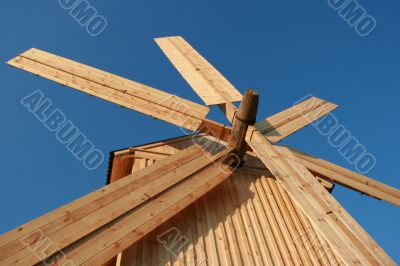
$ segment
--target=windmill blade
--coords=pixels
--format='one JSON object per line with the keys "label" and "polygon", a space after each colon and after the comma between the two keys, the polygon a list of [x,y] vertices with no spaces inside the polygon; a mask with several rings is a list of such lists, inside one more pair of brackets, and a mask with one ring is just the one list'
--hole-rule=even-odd
{"label": "windmill blade", "polygon": [[[266,119],[255,124],[255,126],[264,136],[267,140],[273,143],[277,142],[301,129],[322,117],[337,108],[337,105],[315,97],[312,97],[285,110]],[[232,129],[232,128],[210,120],[205,119],[203,122],[203,127],[200,128],[200,131],[218,138],[224,141],[229,141]],[[235,114],[237,113],[236,106],[235,108]]]}
{"label": "windmill blade", "polygon": [[269,141],[274,143],[277,142],[301,129],[320,118],[338,107],[337,105],[315,97],[312,97],[287,109],[255,124],[255,126]]}
{"label": "windmill blade", "polygon": [[[116,181],[111,184],[26,224],[10,232],[0,236],[0,265],[33,265],[39,263],[43,263],[47,265],[65,265],[66,261],[71,261],[75,265],[98,265],[110,259],[145,235],[216,186],[232,174],[232,169],[225,164],[225,160],[230,151],[220,144],[213,142],[205,148],[196,145],[177,153],[139,171]],[[43,248],[45,242],[47,246]]]}
{"label": "windmill blade", "polygon": [[375,198],[386,201],[395,205],[400,206],[400,190],[394,188],[370,178],[349,170],[327,161],[304,153],[289,147],[288,147],[297,158],[301,164],[305,166],[308,170],[322,178],[349,188]]}
{"label": "windmill blade", "polygon": [[240,92],[217,70],[186,41],[180,36],[156,38],[156,42],[168,58],[183,77],[206,104],[207,105],[220,105],[227,117],[229,121],[232,121],[236,107],[231,103],[243,100]]}
{"label": "windmill blade", "polygon": [[341,206],[331,194],[327,193],[310,172],[298,162],[296,158],[290,150],[284,147],[272,146],[255,127],[250,127],[246,140],[249,145],[301,209],[308,218],[320,232],[346,265],[395,265],[394,261],[390,258]]}
{"label": "windmill blade", "polygon": [[207,105],[214,105],[229,102],[234,102],[241,101],[242,96],[238,90],[216,69],[203,57],[186,41],[180,36],[175,36],[173,37],[156,38],[155,41],[180,73]]}
{"label": "windmill blade", "polygon": [[125,107],[184,128],[193,131],[197,130],[208,113],[209,108],[173,95],[150,87],[82,64],[33,48],[6,62],[12,66],[17,67],[62,84]]}
{"label": "windmill blade", "polygon": [[[236,170],[235,169],[235,173],[249,173],[257,175],[263,175],[272,176],[272,175],[255,153],[251,151],[247,151],[246,154],[246,159],[245,157],[246,164]],[[318,181],[325,189],[331,193],[334,187],[334,184],[329,181],[326,181],[326,179],[322,179],[318,174],[313,176],[315,176],[315,177]]]}

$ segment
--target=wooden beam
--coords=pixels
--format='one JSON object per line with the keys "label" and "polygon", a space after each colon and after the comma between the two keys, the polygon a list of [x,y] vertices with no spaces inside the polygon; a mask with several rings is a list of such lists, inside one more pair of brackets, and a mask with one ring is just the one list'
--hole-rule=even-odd
{"label": "wooden beam", "polygon": [[223,112],[227,119],[228,119],[229,123],[233,124],[233,120],[235,115],[236,114],[238,109],[237,108],[233,103],[229,102],[225,103],[223,103],[218,105],[218,106],[222,112]]}
{"label": "wooden beam", "polygon": [[103,71],[92,67],[33,48],[7,62],[12,66],[20,68],[59,83],[130,109],[134,110],[195,132],[202,122],[207,115],[209,108],[162,91],[150,87]]}
{"label": "wooden beam", "polygon": [[[249,167],[249,166],[244,165],[243,167],[238,168],[235,172],[235,173],[242,174],[246,175],[246,174],[258,176],[272,177],[273,176],[270,171],[266,168]],[[317,176],[316,177],[317,181],[329,192],[331,193],[335,185]]]}
{"label": "wooden beam", "polygon": [[233,127],[229,141],[227,146],[234,150],[235,150],[235,154],[239,157],[239,160],[242,160],[245,153],[248,149],[245,139],[248,126],[254,124],[256,119],[257,112],[258,106],[259,96],[258,92],[251,90],[247,90],[244,95],[241,103],[237,113],[233,121]]}
{"label": "wooden beam", "polygon": [[365,231],[354,220],[336,200],[333,196],[326,192],[321,185],[309,171],[297,161],[296,157],[287,148],[283,147],[272,146],[262,135],[262,134],[253,127],[247,136],[246,140],[253,150],[260,158],[283,187],[302,210],[311,222],[319,231],[327,241],[331,247],[346,265],[396,265],[393,261]]}
{"label": "wooden beam", "polygon": [[109,183],[112,183],[122,178],[123,177],[130,175],[133,163],[133,158],[131,157],[113,156],[112,161],[111,172],[109,178]]}
{"label": "wooden beam", "polygon": [[[338,106],[329,102],[313,97],[298,104],[290,108],[255,124],[255,127],[271,142],[277,142],[301,129],[336,108]],[[199,129],[199,131],[213,136],[224,141],[228,141],[231,133],[232,128],[219,123],[205,119],[202,125]],[[222,110],[225,111],[225,105],[231,106],[231,111],[226,113],[230,122],[234,121],[230,117],[237,112],[232,103],[228,103],[219,105]]]}
{"label": "wooden beam", "polygon": [[384,184],[380,182],[362,175],[349,170],[327,161],[304,153],[291,148],[290,149],[296,156],[301,163],[308,169],[322,178],[349,188],[369,196],[379,199],[384,200],[397,206],[400,206],[400,190],[397,189]]}
{"label": "wooden beam", "polygon": [[103,266],[117,266],[118,256],[117,256],[115,257],[114,257],[106,262],[101,264]]}
{"label": "wooden beam", "polygon": [[[170,218],[225,180],[233,173],[229,168],[220,168],[224,158],[230,151],[224,150],[216,155],[213,162],[201,170],[191,175],[178,184],[154,198],[136,208],[115,220],[111,223],[75,243],[71,246],[63,250],[66,258],[70,260],[77,265],[97,265],[102,262],[106,261],[131,245],[153,230],[162,223]],[[46,262],[50,265],[57,265],[57,258],[50,257]]]}
{"label": "wooden beam", "polygon": [[46,250],[48,257],[56,249],[63,249],[95,231],[142,204],[148,201],[184,179],[188,176],[211,164],[224,155],[215,156],[207,151],[199,146],[195,145],[186,150],[179,152],[144,169],[139,172],[121,179],[105,187],[50,213],[28,223],[10,232],[0,236],[0,264],[11,265],[16,262],[31,264],[39,263],[40,259],[31,252],[31,247],[36,245],[39,240],[34,233],[39,231],[42,239],[52,239],[52,248]]}
{"label": "wooden beam", "polygon": [[135,151],[134,152],[134,157],[137,158],[141,158],[153,160],[158,160],[163,159],[171,155],[169,154],[162,153],[151,151],[150,151],[143,149],[137,149],[135,148],[131,150]]}
{"label": "wooden beam", "polygon": [[274,143],[279,141],[288,136],[310,124],[330,112],[337,108],[337,105],[315,97],[312,97],[283,111],[265,119],[255,124],[255,126],[269,141]]}
{"label": "wooden beam", "polygon": [[230,138],[231,134],[232,128],[223,124],[207,119],[204,119],[201,126],[198,128],[199,132],[212,136],[219,140],[221,140],[225,142],[228,142]]}
{"label": "wooden beam", "polygon": [[315,177],[320,184],[330,193],[332,193],[333,190],[335,186],[334,184],[322,178],[318,175],[312,172],[311,172]]}
{"label": "wooden beam", "polygon": [[[168,146],[175,145],[175,144],[184,140],[192,140],[195,138],[204,136],[201,134],[191,134],[183,137],[178,137],[165,140],[161,141],[153,142],[148,144],[131,147],[131,149],[139,148],[144,150],[153,149],[157,147],[168,145]],[[171,155],[171,153],[168,154]]]}
{"label": "wooden beam", "polygon": [[214,105],[241,101],[242,96],[238,90],[216,69],[202,56],[186,41],[180,36],[176,36],[172,37],[156,38],[155,40],[167,57],[183,77],[207,105]]}

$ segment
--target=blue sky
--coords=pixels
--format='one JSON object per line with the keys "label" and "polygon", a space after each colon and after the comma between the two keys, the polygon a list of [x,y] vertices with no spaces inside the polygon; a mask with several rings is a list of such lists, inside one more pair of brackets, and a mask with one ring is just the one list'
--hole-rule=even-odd
{"label": "blue sky", "polygon": [[[152,40],[156,37],[181,34],[242,92],[247,88],[258,90],[261,96],[258,118],[262,119],[290,106],[308,93],[341,105],[334,113],[338,120],[377,158],[377,164],[369,176],[395,187],[400,188],[398,168],[400,150],[398,108],[400,97],[400,31],[399,2],[394,0],[380,2],[363,0],[358,1],[377,22],[375,30],[369,36],[361,37],[325,1],[270,1],[262,0],[240,1],[236,0],[226,1],[103,1],[93,0],[89,2],[108,20],[108,27],[99,37],[92,37],[55,1],[31,1],[3,0],[0,11],[0,34],[1,38],[0,61],[4,62],[27,49],[34,47],[70,58],[178,95],[197,102],[202,102],[175,70]],[[21,98],[36,90],[41,90],[106,156],[113,150],[182,135],[180,129],[137,113],[9,67],[0,63],[2,129],[0,133],[2,150],[0,159],[2,171],[0,233],[4,232],[96,189],[106,182],[107,159],[96,171],[89,171],[24,107],[20,103]],[[375,240],[400,264],[399,225],[400,213],[399,208],[382,201],[372,199],[350,190],[337,186],[333,194]],[[315,128],[309,127],[286,139],[284,143],[354,170]],[[213,108],[210,118],[226,123],[217,110]]]}

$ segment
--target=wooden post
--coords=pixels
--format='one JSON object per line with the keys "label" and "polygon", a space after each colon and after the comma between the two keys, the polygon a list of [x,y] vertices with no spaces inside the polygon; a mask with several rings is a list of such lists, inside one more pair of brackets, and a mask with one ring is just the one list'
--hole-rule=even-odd
{"label": "wooden post", "polygon": [[239,108],[233,120],[233,127],[231,135],[228,144],[229,147],[234,149],[237,156],[242,161],[244,155],[248,148],[248,146],[245,140],[245,136],[249,125],[253,125],[255,123],[258,106],[259,96],[258,92],[251,90],[246,90]]}

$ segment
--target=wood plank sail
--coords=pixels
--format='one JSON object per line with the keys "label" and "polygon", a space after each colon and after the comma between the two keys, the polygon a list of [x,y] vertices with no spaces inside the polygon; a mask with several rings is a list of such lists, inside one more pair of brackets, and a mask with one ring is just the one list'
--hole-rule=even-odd
{"label": "wood plank sail", "polygon": [[310,124],[338,107],[337,105],[315,97],[312,97],[287,109],[255,124],[255,127],[271,142],[277,142],[299,130]]}
{"label": "wood plank sail", "polygon": [[343,262],[348,265],[396,265],[393,261],[355,221],[351,217],[331,195],[325,191],[315,178],[304,166],[297,162],[295,157],[288,148],[273,146],[267,142],[260,132],[255,129],[247,137],[248,143],[254,151],[302,210],[311,222],[316,226],[327,241],[340,257]]}
{"label": "wood plank sail", "polygon": [[193,89],[207,105],[218,105],[227,118],[230,123],[233,123],[234,116],[237,111],[237,107],[231,102],[242,101],[242,96],[238,90],[214,67],[202,56],[181,36],[172,37],[156,38],[155,40],[164,53],[182,76],[189,84]]}
{"label": "wood plank sail", "polygon": [[[120,224],[121,217],[129,217],[144,218],[138,213],[145,212],[148,208],[152,210],[150,218],[164,211],[163,209],[157,212],[153,205],[159,205],[161,195],[174,193],[166,191],[175,186],[174,192],[178,193],[182,190],[182,198],[176,193],[173,200],[182,199],[187,195],[192,195],[188,200],[196,200],[196,189],[201,187],[196,186],[207,184],[210,190],[212,186],[208,183],[228,177],[231,172],[228,167],[222,172],[219,161],[230,151],[226,149],[218,152],[224,146],[212,144],[213,148],[203,148],[196,145],[132,175],[128,176],[73,202],[16,229],[0,237],[0,264],[11,265],[16,263],[21,264],[35,264],[52,255],[57,250],[66,250],[72,245],[76,246],[77,241],[82,238],[89,239],[101,228],[115,228],[116,224]],[[50,238],[53,244],[44,251],[44,258],[40,258],[32,250],[40,240]],[[177,184],[188,177],[192,180],[187,182],[185,186]],[[163,217],[171,217],[166,212]],[[199,172],[199,178],[195,173]],[[152,207],[146,207],[149,203]],[[198,180],[201,176],[202,180]]]}
{"label": "wood plank sail", "polygon": [[289,149],[296,155],[301,164],[314,173],[325,179],[347,187],[366,195],[379,199],[384,200],[397,206],[400,206],[400,190],[394,188],[375,180],[349,170],[327,161],[298,151],[292,148]]}
{"label": "wood plank sail", "polygon": [[175,36],[171,37],[157,38],[155,40],[160,47],[179,72],[196,92],[207,105],[215,105],[224,103],[241,101],[242,96],[238,90],[217,70],[203,57],[187,42],[180,36]]}
{"label": "wood plank sail", "polygon": [[122,106],[187,129],[193,131],[198,129],[209,110],[207,107],[195,103],[165,92],[150,87],[106,72],[65,58],[32,48],[7,62],[12,66],[17,67],[48,79]]}

